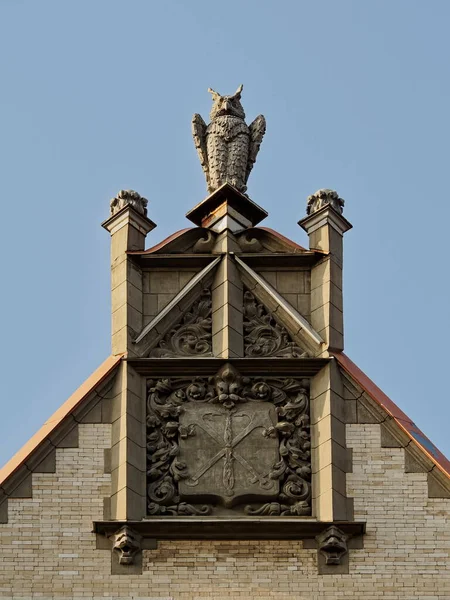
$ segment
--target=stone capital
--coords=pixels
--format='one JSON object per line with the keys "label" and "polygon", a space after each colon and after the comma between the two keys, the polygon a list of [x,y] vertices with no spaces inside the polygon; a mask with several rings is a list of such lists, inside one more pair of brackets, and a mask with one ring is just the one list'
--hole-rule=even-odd
{"label": "stone capital", "polygon": [[299,221],[298,224],[310,235],[317,230],[325,226],[330,226],[342,236],[344,233],[352,228],[352,224],[333,208],[331,204],[327,204],[317,211],[307,216]]}
{"label": "stone capital", "polygon": [[147,217],[135,210],[129,203],[102,223],[102,227],[105,228],[112,236],[121,229],[126,226],[133,226],[137,231],[145,236],[156,227],[155,223]]}

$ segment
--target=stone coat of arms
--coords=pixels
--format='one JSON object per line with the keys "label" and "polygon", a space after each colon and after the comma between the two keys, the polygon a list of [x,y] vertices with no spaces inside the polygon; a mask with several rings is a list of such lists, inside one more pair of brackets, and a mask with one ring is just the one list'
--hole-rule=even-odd
{"label": "stone coat of arms", "polygon": [[308,380],[257,378],[242,377],[231,364],[226,364],[215,376],[208,379],[197,378],[189,382],[180,378],[164,379],[149,382],[147,427],[148,451],[148,511],[150,515],[194,515],[221,514],[230,509],[250,515],[311,515],[309,409]]}

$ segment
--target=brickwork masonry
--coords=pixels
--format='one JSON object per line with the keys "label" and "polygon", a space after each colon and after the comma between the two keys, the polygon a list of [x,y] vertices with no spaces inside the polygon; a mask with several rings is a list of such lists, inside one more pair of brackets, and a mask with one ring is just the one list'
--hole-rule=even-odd
{"label": "brickwork masonry", "polygon": [[304,549],[302,542],[284,541],[160,541],[156,550],[144,550],[142,575],[111,575],[111,559],[108,551],[96,549],[95,537],[92,533],[92,521],[103,518],[103,498],[110,494],[110,475],[104,473],[104,449],[110,448],[111,426],[107,424],[80,424],[79,429],[79,447],[56,449],[56,473],[33,473],[33,497],[28,499],[10,498],[8,505],[8,523],[0,526],[0,597],[18,600],[40,599],[57,600],[77,599],[192,600],[270,599],[321,600],[355,599],[374,600],[448,600],[450,596],[450,529],[448,523],[450,499],[428,498],[427,473],[405,473],[403,448],[381,448],[379,424],[347,424],[347,445],[353,449],[353,472],[347,475],[348,495],[355,499],[355,519],[368,521],[363,550],[351,550],[349,575],[317,575],[316,550]]}

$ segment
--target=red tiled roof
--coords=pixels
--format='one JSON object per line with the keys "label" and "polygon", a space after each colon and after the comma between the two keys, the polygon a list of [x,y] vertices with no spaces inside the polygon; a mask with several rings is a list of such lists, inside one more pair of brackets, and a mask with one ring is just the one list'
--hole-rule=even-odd
{"label": "red tiled roof", "polygon": [[44,424],[32,437],[5,465],[0,471],[0,485],[29,458],[32,453],[63,420],[67,416],[116,368],[122,359],[123,355],[111,356],[105,360],[91,376],[87,378],[84,382],[48,420]]}
{"label": "red tiled roof", "polygon": [[261,229],[273,235],[283,241],[287,244],[292,246],[300,250],[302,250],[306,251],[306,249],[295,242],[276,231],[270,228],[266,227],[262,227],[258,228]]}
{"label": "red tiled roof", "polygon": [[450,477],[450,462],[432,443],[429,439],[389,397],[348,357],[342,352],[340,353],[332,353],[341,366],[361,387],[364,391],[388,413],[414,442],[418,445],[440,470]]}
{"label": "red tiled roof", "polygon": [[[157,252],[163,249],[167,245],[176,239],[180,237],[189,231],[199,228],[193,228],[189,227],[180,230],[172,234],[154,246],[146,250],[142,251],[129,251],[128,254],[149,254]],[[299,250],[306,251],[306,249],[292,240],[272,229],[267,227],[260,227],[256,229],[263,230],[271,234],[293,248]]]}
{"label": "red tiled roof", "polygon": [[154,246],[146,250],[142,251],[131,251],[127,254],[148,254],[153,253],[161,249],[168,244],[182,235],[189,231],[195,228],[191,227],[187,227],[172,234]]}

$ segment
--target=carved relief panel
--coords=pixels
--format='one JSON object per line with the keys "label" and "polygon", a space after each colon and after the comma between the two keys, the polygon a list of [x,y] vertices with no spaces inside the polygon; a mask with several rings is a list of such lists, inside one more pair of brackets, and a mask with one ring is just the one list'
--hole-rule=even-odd
{"label": "carved relief panel", "polygon": [[278,323],[273,316],[262,304],[257,301],[255,297],[250,291],[246,290],[244,294],[244,353],[246,357],[258,357],[303,358],[308,356],[308,352],[298,346],[291,337],[285,328]]}
{"label": "carved relief panel", "polygon": [[267,377],[244,377],[230,364],[225,364],[214,377],[188,379],[178,378],[164,378],[148,381],[147,432],[148,514],[153,515],[202,515],[231,516],[235,514],[260,515],[296,515],[303,516],[311,514],[311,462],[309,420],[309,380],[282,379]]}

